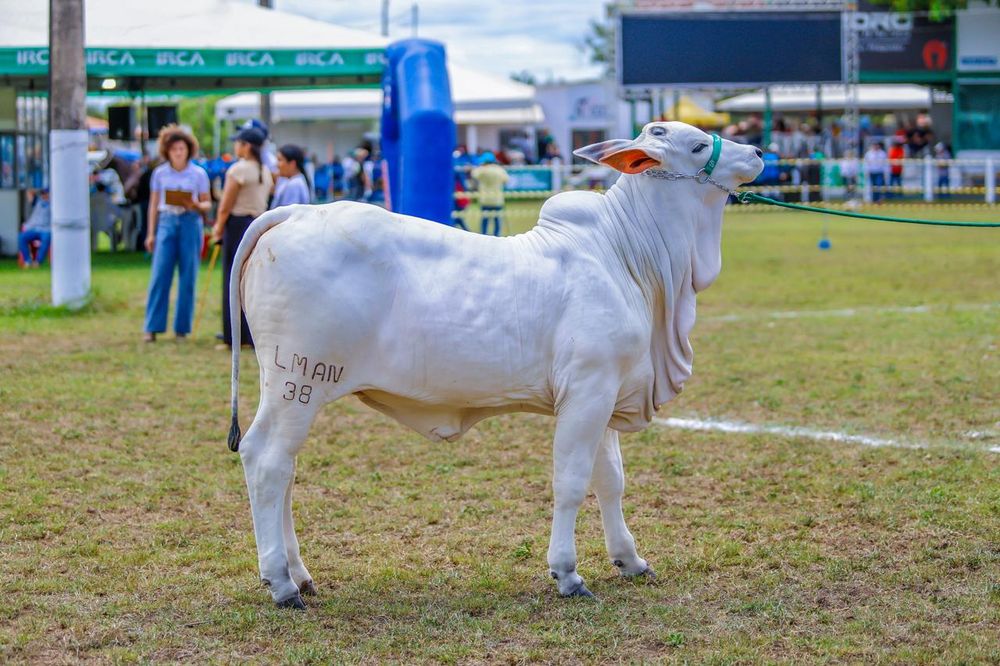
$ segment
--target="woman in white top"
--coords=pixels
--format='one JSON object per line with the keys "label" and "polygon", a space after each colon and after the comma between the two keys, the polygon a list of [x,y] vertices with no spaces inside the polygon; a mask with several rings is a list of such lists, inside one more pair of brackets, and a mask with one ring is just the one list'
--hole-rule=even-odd
{"label": "woman in white top", "polygon": [[198,152],[198,141],[189,133],[174,124],[159,131],[158,152],[164,163],[154,169],[151,178],[146,249],[154,255],[144,323],[145,342],[155,342],[156,334],[166,331],[170,290],[175,267],[180,274],[174,328],[177,338],[185,338],[192,330],[195,299],[195,287],[204,235],[202,218],[211,208],[209,180],[206,171],[190,161]]}
{"label": "woman in white top", "polygon": [[271,206],[272,209],[291,204],[311,204],[310,185],[305,174],[305,159],[303,150],[297,146],[289,144],[278,149],[277,162],[279,177],[277,181]]}
{"label": "woman in white top", "polygon": [[[233,137],[235,154],[240,159],[227,170],[223,192],[213,229],[213,241],[223,243],[223,297],[222,301],[223,339],[226,345],[232,345],[232,324],[229,309],[229,281],[236,250],[243,236],[253,220],[267,210],[267,202],[273,186],[272,173],[262,164],[261,149],[266,136],[258,129],[252,127],[242,130]],[[240,321],[235,324],[241,327],[241,344],[252,345],[252,338],[245,315],[241,314]]]}

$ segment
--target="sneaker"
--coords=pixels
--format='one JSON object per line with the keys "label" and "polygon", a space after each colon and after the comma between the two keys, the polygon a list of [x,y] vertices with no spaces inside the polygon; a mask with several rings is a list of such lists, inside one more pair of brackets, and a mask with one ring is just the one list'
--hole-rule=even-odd
{"label": "sneaker", "polygon": [[156,340],[156,333],[145,333],[143,338],[144,342],[149,343],[154,343]]}

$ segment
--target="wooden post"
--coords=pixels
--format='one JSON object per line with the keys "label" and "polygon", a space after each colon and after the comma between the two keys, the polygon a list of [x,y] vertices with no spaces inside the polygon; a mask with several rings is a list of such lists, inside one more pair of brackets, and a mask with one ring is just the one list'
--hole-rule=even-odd
{"label": "wooden post", "polygon": [[[271,129],[272,115],[271,93],[267,91],[261,91],[260,96],[260,120],[267,125],[269,133]],[[269,9],[273,7],[273,0],[258,0],[258,6]]]}
{"label": "wooden post", "polygon": [[84,45],[84,0],[50,0],[49,68],[50,112],[50,174],[52,233],[52,304],[77,308],[82,307],[89,297],[91,284],[89,191],[87,153],[88,143],[85,100],[87,87]]}

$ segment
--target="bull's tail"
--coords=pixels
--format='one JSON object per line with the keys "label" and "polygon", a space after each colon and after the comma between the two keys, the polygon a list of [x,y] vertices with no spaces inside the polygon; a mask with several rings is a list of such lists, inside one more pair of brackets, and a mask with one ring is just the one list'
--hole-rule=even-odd
{"label": "bull's tail", "polygon": [[254,220],[245,233],[236,251],[230,275],[229,290],[232,340],[231,426],[228,437],[228,448],[234,452],[238,451],[242,435],[239,424],[238,413],[238,402],[241,338],[241,285],[242,269],[245,261],[253,251],[260,237],[270,229],[286,221],[297,206],[287,206],[266,212]]}

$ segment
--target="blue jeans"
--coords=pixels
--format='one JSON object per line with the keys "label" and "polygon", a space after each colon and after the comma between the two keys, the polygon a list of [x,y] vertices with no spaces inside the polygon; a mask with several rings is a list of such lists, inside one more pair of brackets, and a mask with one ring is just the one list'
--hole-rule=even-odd
{"label": "blue jeans", "polygon": [[872,200],[877,202],[884,198],[885,194],[883,190],[885,183],[885,174],[876,172],[870,174],[871,187],[872,191]]}
{"label": "blue jeans", "polygon": [[[891,173],[889,177],[889,186],[901,188],[902,186],[902,174],[893,174]],[[901,197],[902,193],[901,189],[898,191],[890,192],[887,194],[887,198],[894,198]]]}
{"label": "blue jeans", "polygon": [[18,234],[18,244],[21,255],[25,264],[32,263],[32,258],[30,244],[36,240],[41,242],[35,261],[40,264],[44,263],[48,255],[51,238],[51,232],[42,230],[26,230]]}
{"label": "blue jeans", "polygon": [[494,236],[500,236],[501,226],[501,222],[502,206],[481,206],[482,219],[481,224],[482,234],[487,235],[490,221],[492,220],[494,224]]}
{"label": "blue jeans", "polygon": [[179,285],[174,327],[175,334],[185,335],[191,332],[194,312],[196,279],[199,266],[203,235],[202,220],[200,214],[188,212],[183,214],[159,213],[153,254],[152,271],[145,316],[144,331],[148,333],[158,333],[166,331],[170,290],[176,266],[179,276]]}

